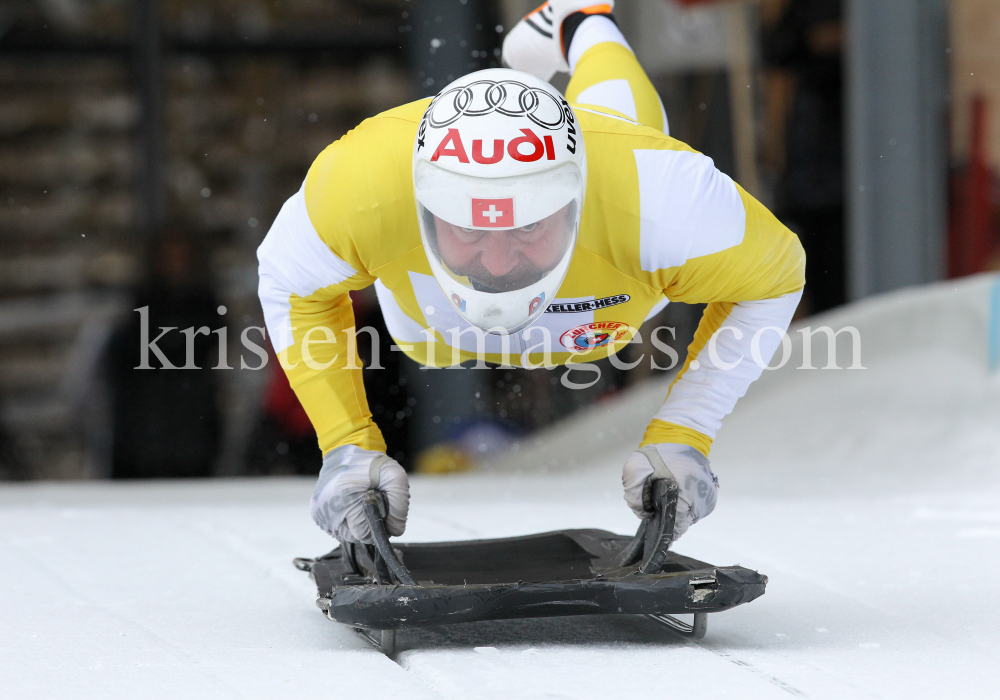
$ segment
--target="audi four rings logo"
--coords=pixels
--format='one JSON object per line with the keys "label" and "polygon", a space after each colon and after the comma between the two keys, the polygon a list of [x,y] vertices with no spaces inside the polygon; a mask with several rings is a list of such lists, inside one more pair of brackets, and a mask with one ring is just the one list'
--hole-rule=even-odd
{"label": "audi four rings logo", "polygon": [[464,116],[475,117],[484,116],[496,112],[509,117],[526,117],[539,127],[549,130],[556,130],[573,118],[566,113],[570,110],[559,98],[540,88],[534,88],[513,80],[496,81],[488,80],[478,80],[467,85],[454,87],[437,96],[428,108],[425,117],[431,128],[445,128]]}

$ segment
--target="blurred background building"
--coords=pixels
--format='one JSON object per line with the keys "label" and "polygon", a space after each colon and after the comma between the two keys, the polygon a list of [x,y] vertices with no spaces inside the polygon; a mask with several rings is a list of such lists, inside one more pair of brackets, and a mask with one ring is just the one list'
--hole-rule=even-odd
{"label": "blurred background building", "polygon": [[[504,31],[537,4],[536,0],[7,0],[0,9],[0,478],[121,478],[316,473],[320,459],[313,432],[278,366],[242,348],[243,333],[261,343],[255,251],[284,200],[297,190],[314,156],[360,121],[389,107],[432,94],[461,73],[497,65]],[[896,287],[1000,268],[1000,5],[993,0],[776,0],[711,2],[619,0],[615,16],[663,98],[673,135],[710,156],[801,236],[809,255],[808,286],[800,317]],[[629,372],[601,362],[601,380],[584,391],[561,387],[556,372],[512,370],[427,373],[392,351],[373,291],[354,296],[357,326],[377,329],[382,347],[360,335],[363,360],[378,350],[383,369],[364,372],[370,405],[394,455],[410,468],[445,471],[465,465],[657,371],[645,361]],[[190,338],[199,370],[139,371],[140,312],[147,306],[150,326],[207,327],[214,332]],[[673,326],[681,362],[701,309],[672,304],[642,330],[645,343],[622,352],[622,360],[654,354],[660,367],[671,363],[648,342],[650,327]],[[178,367],[187,361],[185,338],[177,335],[163,354]]]}

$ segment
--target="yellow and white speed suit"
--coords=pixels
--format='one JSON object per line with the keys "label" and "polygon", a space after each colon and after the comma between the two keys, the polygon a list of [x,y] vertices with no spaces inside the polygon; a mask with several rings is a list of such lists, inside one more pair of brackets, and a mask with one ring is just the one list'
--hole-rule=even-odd
{"label": "yellow and white speed suit", "polygon": [[[628,47],[604,41],[569,59],[576,70],[566,93],[582,130],[588,161],[587,190],[578,239],[568,274],[551,306],[534,325],[508,338],[507,355],[500,336],[478,336],[453,308],[432,275],[420,238],[410,170],[415,132],[430,99],[407,104],[367,120],[323,151],[315,160],[301,189],[285,203],[259,250],[260,294],[269,335],[294,388],[316,429],[323,453],[345,444],[382,452],[386,446],[369,410],[354,347],[354,319],[349,292],[374,284],[393,341],[419,363],[443,367],[476,357],[478,342],[485,342],[486,362],[520,364],[522,355],[533,364],[542,363],[545,333],[556,350],[550,360],[564,364],[572,355],[560,341],[588,332],[638,327],[663,300],[708,304],[684,365],[660,411],[653,418],[641,443],[684,443],[707,455],[722,420],[762,371],[750,346],[757,334],[756,357],[769,361],[796,308],[804,283],[804,254],[797,237],[707,158],[664,133],[665,118],[659,98]],[[612,344],[571,359],[581,363],[606,357]],[[707,341],[725,325],[714,344]]]}

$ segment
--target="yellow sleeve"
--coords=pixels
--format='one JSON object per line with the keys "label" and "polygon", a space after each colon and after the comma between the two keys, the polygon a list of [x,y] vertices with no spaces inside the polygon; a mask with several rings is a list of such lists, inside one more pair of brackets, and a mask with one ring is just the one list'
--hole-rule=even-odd
{"label": "yellow sleeve", "polygon": [[354,337],[354,317],[351,298],[342,284],[303,298],[292,296],[290,317],[293,329],[293,343],[278,355],[290,383],[316,429],[320,447],[324,454],[335,447],[352,444],[368,450],[386,451],[384,440],[369,410],[364,387],[360,362],[356,357],[356,345]]}
{"label": "yellow sleeve", "polygon": [[271,340],[293,388],[316,429],[323,453],[350,443],[369,450],[385,451],[385,442],[369,410],[356,351],[354,314],[349,292],[373,284],[378,267],[420,244],[398,232],[412,229],[414,214],[409,157],[418,119],[425,105],[416,102],[367,121],[321,153],[310,169],[302,189],[286,202],[258,251],[261,300]]}

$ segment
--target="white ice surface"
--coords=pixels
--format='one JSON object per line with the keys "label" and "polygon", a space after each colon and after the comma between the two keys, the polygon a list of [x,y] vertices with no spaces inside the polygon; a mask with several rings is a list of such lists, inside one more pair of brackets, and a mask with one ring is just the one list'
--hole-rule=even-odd
{"label": "white ice surface", "polygon": [[[886,297],[824,318],[831,325],[855,324],[862,332],[866,371],[801,371],[789,366],[764,376],[725,424],[711,455],[722,484],[717,512],[684,535],[677,550],[717,564],[742,564],[769,575],[767,594],[753,603],[710,617],[708,637],[695,644],[641,618],[570,618],[482,623],[400,632],[396,664],[318,613],[312,581],[291,566],[291,557],[317,555],[332,545],[307,517],[311,479],[143,483],[4,484],[0,492],[0,697],[7,698],[498,698],[948,698],[991,697],[1000,683],[1000,382],[985,366],[985,296],[993,280],[981,277],[952,289],[943,285]],[[620,496],[619,466],[666,390],[655,383],[597,407],[480,474],[414,479],[408,541],[515,535],[568,527],[597,527],[629,533],[636,523]]]}

